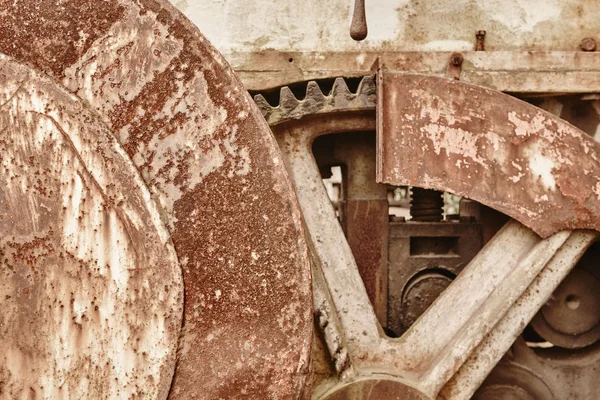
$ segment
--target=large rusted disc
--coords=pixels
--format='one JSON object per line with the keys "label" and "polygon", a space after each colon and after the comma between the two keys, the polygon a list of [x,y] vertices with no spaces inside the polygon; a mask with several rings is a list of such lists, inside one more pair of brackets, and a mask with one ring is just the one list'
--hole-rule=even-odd
{"label": "large rusted disc", "polygon": [[0,398],[166,398],[172,378],[183,309],[183,282],[176,255],[157,208],[138,171],[105,125],[74,96],[49,79],[0,54],[0,299]]}
{"label": "large rusted disc", "polygon": [[89,103],[112,128],[162,206],[183,271],[185,288],[184,332],[171,397],[230,398],[236,395],[253,398],[298,396],[306,380],[312,329],[310,278],[307,251],[298,207],[276,143],[251,99],[226,63],[192,24],[166,1],[98,0],[36,1],[0,0],[0,50],[49,74]]}

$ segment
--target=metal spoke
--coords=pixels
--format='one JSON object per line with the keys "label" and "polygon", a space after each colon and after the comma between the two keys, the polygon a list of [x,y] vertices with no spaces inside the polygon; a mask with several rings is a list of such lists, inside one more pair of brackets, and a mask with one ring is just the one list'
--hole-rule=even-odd
{"label": "metal spoke", "polygon": [[528,323],[543,305],[556,288],[572,269],[591,244],[595,241],[598,236],[597,232],[575,230],[543,270],[502,319],[473,352],[467,360],[441,391],[439,398],[443,399],[454,400],[470,399],[487,376],[521,333]]}
{"label": "metal spoke", "polygon": [[402,350],[402,360],[397,362],[402,372],[417,379],[422,390],[431,395],[435,394],[456,371],[471,352],[524,291],[571,234],[571,231],[560,232],[544,240],[516,221],[510,221],[472,261],[458,277],[401,339],[399,346]]}
{"label": "metal spoke", "polygon": [[[280,145],[293,180],[298,198],[308,230],[309,244],[313,253],[314,267],[322,273],[333,305],[332,309],[337,313],[351,361],[354,356],[367,351],[381,340],[377,320],[359,273],[353,256],[323,185],[322,179],[315,161],[310,151],[308,135],[301,135],[295,134],[284,135]],[[324,301],[325,295],[315,299],[318,304]],[[317,294],[324,292],[317,287]]]}

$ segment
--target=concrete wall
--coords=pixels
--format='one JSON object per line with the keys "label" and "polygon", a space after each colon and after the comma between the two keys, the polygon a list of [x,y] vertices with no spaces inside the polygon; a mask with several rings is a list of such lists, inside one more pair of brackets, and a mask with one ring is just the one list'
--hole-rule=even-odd
{"label": "concrete wall", "polygon": [[357,43],[351,39],[348,32],[353,6],[353,0],[172,0],[175,5],[189,17],[223,54],[264,50],[325,51],[356,51],[373,49],[388,50],[442,50],[461,51],[474,49],[474,31],[482,29],[487,31],[486,50],[576,50],[583,37],[595,37],[600,40],[600,1],[592,0],[366,0],[369,35],[365,42]]}

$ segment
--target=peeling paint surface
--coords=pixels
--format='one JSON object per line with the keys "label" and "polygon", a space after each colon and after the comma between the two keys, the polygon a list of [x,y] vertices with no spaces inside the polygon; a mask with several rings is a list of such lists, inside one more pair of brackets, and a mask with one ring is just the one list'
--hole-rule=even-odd
{"label": "peeling paint surface", "polygon": [[383,103],[382,109],[378,110],[381,128],[378,133],[379,151],[378,179],[382,182],[395,185],[410,185],[452,192],[478,201],[513,217],[544,237],[563,229],[600,229],[600,205],[597,200],[597,189],[600,182],[600,145],[583,132],[562,120],[540,109],[509,96],[492,90],[440,78],[389,72],[384,72],[382,89],[378,93]]}
{"label": "peeling paint surface", "polygon": [[0,54],[0,253],[0,294],[3,310],[0,316],[0,395],[10,398],[166,398],[173,374],[183,311],[183,282],[173,245],[149,192],[138,171],[104,124],[77,98],[51,81]]}
{"label": "peeling paint surface", "polygon": [[309,263],[300,212],[284,166],[274,138],[250,97],[224,60],[191,23],[166,1],[141,0],[64,1],[59,8],[54,1],[0,1],[0,50],[48,74],[89,103],[113,131],[139,170],[159,205],[171,235],[183,273],[185,289],[184,322],[171,398],[290,398],[302,392],[308,373],[312,326],[312,310]]}

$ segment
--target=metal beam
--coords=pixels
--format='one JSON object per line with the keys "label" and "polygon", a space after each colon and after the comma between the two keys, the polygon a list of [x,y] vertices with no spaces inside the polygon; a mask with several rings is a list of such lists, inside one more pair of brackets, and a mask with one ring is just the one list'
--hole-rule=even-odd
{"label": "metal beam", "polygon": [[[342,76],[347,77],[357,77],[371,74],[371,68],[379,55],[389,71],[425,74],[444,77],[452,52],[379,52],[375,51],[359,52],[296,52],[262,51],[260,52],[237,52],[224,55],[247,89],[253,91],[267,90],[297,82]],[[600,92],[600,53],[593,52],[535,51],[470,51],[461,53],[463,60],[460,81],[479,85],[505,92],[529,94],[552,93],[581,93]]]}

